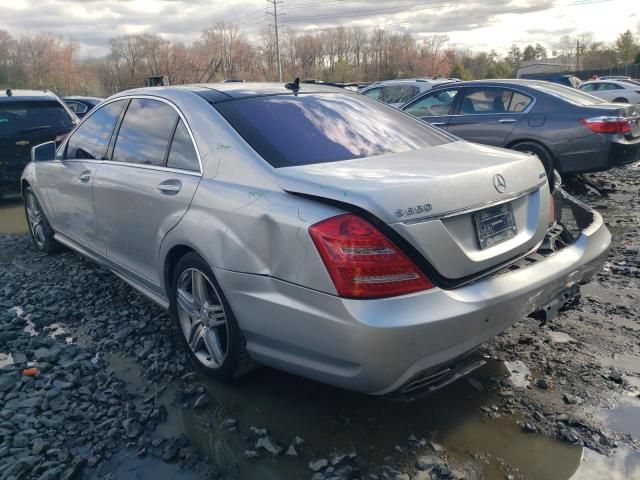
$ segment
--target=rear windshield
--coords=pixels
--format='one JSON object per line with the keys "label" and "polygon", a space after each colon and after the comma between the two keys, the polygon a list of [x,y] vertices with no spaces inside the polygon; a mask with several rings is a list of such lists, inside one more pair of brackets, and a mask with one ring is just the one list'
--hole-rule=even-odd
{"label": "rear windshield", "polygon": [[215,108],[223,115],[238,132],[266,161],[276,168],[338,161],[408,151],[450,142],[451,138],[401,112],[362,95],[341,93],[281,95],[248,98],[215,104]]}
{"label": "rear windshield", "polygon": [[65,130],[70,130],[74,125],[72,119],[62,105],[56,101],[50,100],[45,101],[5,102],[0,103],[0,137],[10,137],[23,134],[27,135],[31,132],[36,132],[41,133],[47,129],[59,131]]}
{"label": "rear windshield", "polygon": [[541,84],[530,85],[531,87],[548,94],[552,95],[575,105],[582,106],[586,106],[602,104],[607,102],[597,97],[588,94],[574,88],[564,86],[548,82],[545,84],[539,83]]}

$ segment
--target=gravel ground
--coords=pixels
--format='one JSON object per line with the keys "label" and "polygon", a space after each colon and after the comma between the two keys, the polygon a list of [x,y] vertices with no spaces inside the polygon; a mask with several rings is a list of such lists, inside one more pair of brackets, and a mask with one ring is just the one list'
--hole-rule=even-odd
{"label": "gravel ground", "polygon": [[[178,346],[168,315],[109,272],[71,251],[49,256],[35,252],[25,235],[0,235],[0,479],[143,478],[352,478],[414,480],[446,478],[527,478],[526,468],[488,457],[479,449],[458,456],[438,442],[447,425],[432,435],[405,435],[406,440],[372,455],[374,444],[385,444],[384,434],[363,440],[371,444],[366,454],[354,450],[344,453],[329,445],[310,445],[290,430],[286,439],[275,424],[251,425],[234,418],[216,400],[216,385],[204,384]],[[522,436],[531,434],[612,456],[618,448],[640,451],[639,433],[613,429],[602,414],[627,398],[638,398],[640,385],[640,287],[640,240],[639,203],[640,169],[627,169],[594,176],[609,196],[602,197],[589,188],[577,194],[603,213],[615,236],[608,263],[592,284],[583,288],[582,303],[545,326],[527,318],[485,346],[481,353],[510,372],[490,370],[454,385],[438,397],[406,409],[453,408],[462,401],[467,403],[485,423],[515,427]],[[175,411],[206,412],[204,430],[214,430],[228,440],[237,463],[277,467],[289,457],[303,464],[303,471],[283,467],[281,476],[252,476],[232,462],[223,464],[192,436],[167,427]],[[251,388],[250,382],[278,382],[282,388],[317,388],[341,400],[343,394],[280,374],[262,373],[234,389]],[[343,400],[366,404],[370,401],[352,393]],[[123,363],[135,366],[135,377],[117,366]],[[422,432],[430,428],[408,422],[407,428]],[[486,464],[493,462],[499,466],[487,475]],[[348,418],[340,428],[357,429]],[[251,409],[267,408],[256,403]]]}

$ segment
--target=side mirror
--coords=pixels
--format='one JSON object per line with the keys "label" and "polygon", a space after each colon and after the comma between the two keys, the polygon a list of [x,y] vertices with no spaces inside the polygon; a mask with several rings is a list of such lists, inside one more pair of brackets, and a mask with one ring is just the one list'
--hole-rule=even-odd
{"label": "side mirror", "polygon": [[56,144],[53,140],[36,146],[31,148],[31,160],[34,162],[50,161],[55,159],[56,153]]}

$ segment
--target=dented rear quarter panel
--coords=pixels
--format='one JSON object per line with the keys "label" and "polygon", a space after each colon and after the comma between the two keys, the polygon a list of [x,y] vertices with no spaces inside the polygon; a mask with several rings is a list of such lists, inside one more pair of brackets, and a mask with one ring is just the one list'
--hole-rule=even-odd
{"label": "dented rear quarter panel", "polygon": [[261,158],[213,108],[209,108],[211,116],[206,126],[214,133],[204,131],[201,123],[193,128],[200,131],[195,136],[201,155],[204,173],[189,209],[182,219],[165,237],[160,248],[158,266],[163,289],[167,291],[163,272],[167,256],[173,247],[183,245],[194,249],[215,269],[273,277],[288,282],[334,294],[336,290],[308,233],[309,226],[331,216],[345,212],[336,208],[286,193],[277,183],[272,167]]}

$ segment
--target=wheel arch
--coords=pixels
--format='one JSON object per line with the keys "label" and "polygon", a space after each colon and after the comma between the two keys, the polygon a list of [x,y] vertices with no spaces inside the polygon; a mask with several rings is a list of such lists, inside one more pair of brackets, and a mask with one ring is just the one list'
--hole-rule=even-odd
{"label": "wheel arch", "polygon": [[189,245],[183,244],[176,244],[170,248],[164,256],[163,267],[163,286],[168,298],[171,298],[170,291],[172,284],[172,278],[177,264],[182,257],[191,252],[195,252],[202,257],[196,249]]}
{"label": "wheel arch", "polygon": [[21,197],[24,198],[25,192],[28,187],[31,187],[31,185],[27,179],[22,179],[21,182],[21,190],[20,188],[21,193]]}
{"label": "wheel arch", "polygon": [[510,149],[514,146],[521,143],[533,143],[539,146],[544,148],[553,158],[554,156],[552,151],[549,147],[545,145],[543,141],[535,138],[518,138],[509,141],[504,147]]}
{"label": "wheel arch", "polygon": [[[507,145],[506,143],[505,148],[511,149],[517,145],[523,143],[529,143],[533,144],[537,146],[546,152],[549,157],[551,164],[550,166],[551,170],[560,170],[559,161],[557,157],[552,150],[542,141],[530,138],[518,138],[520,139],[511,140]],[[543,165],[546,163],[542,160]],[[546,164],[545,167],[546,170]]]}

